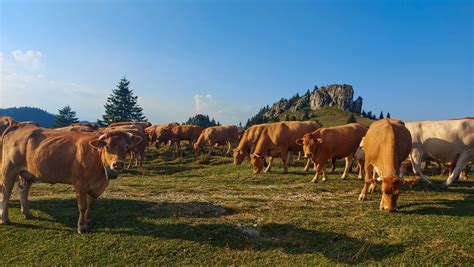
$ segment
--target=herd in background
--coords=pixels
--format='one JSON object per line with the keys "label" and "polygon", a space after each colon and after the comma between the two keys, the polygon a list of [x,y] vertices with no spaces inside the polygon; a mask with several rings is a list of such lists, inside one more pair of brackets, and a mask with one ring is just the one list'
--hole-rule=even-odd
{"label": "herd in background", "polygon": [[12,117],[0,116],[0,133],[2,137],[0,153],[2,203],[1,216],[3,224],[8,224],[8,203],[14,184],[18,181],[22,211],[26,218],[33,218],[28,207],[28,192],[32,183],[37,181],[72,184],[75,188],[79,211],[78,232],[83,233],[89,230],[87,223],[90,219],[90,205],[105,189],[110,179],[116,178],[120,170],[126,168],[126,159],[129,154],[128,168],[134,163],[142,167],[147,146],[154,145],[158,148],[163,145],[171,145],[175,147],[176,156],[180,156],[180,141],[188,141],[197,155],[207,149],[210,155],[218,145],[227,147],[226,155],[233,153],[233,161],[237,166],[249,158],[254,174],[271,171],[274,158],[281,158],[285,174],[295,154],[306,156],[305,172],[313,165],[316,174],[310,182],[327,181],[326,163],[331,160],[331,171],[334,171],[336,159],[345,159],[345,167],[341,178],[346,180],[354,159],[357,163],[359,179],[366,178],[358,200],[365,200],[368,194],[374,192],[377,184],[381,184],[382,197],[380,203],[380,210],[396,211],[401,185],[417,183],[415,179],[403,178],[409,166],[426,182],[432,185],[422,168],[422,162],[434,161],[443,169],[449,169],[448,178],[443,186],[447,187],[460,176],[467,179],[466,166],[474,160],[474,118],[468,118],[439,121],[407,122],[388,118],[373,122],[369,127],[357,123],[325,128],[312,121],[287,121],[254,125],[245,130],[233,125],[203,128],[199,126],[174,123],[152,125],[148,122],[119,122],[102,129],[91,123],[78,123],[62,128],[50,129],[40,128],[35,122],[16,122]]}

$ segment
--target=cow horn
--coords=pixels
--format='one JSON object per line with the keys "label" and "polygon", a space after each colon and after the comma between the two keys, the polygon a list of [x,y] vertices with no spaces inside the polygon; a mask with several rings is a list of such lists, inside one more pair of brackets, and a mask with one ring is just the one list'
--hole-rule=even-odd
{"label": "cow horn", "polygon": [[377,177],[376,180],[378,182],[382,182],[382,178],[381,177]]}
{"label": "cow horn", "polygon": [[107,134],[103,134],[99,137],[99,141],[100,139],[101,141],[107,137]]}
{"label": "cow horn", "polygon": [[127,135],[130,140],[133,136],[133,134],[129,132],[127,132]]}

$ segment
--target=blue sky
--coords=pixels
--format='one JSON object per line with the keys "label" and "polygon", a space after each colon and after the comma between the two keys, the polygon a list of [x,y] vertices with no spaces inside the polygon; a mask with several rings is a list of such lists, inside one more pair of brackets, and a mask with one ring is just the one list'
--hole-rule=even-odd
{"label": "blue sky", "polygon": [[27,105],[40,107],[54,113],[68,103],[82,119],[95,120],[104,113],[103,105],[111,90],[124,75],[131,81],[131,86],[147,116],[152,122],[183,121],[197,112],[206,113],[224,123],[244,122],[262,106],[318,86],[334,83],[346,83],[354,86],[355,94],[364,97],[364,109],[378,113],[382,110],[406,121],[450,118],[474,115],[473,44],[474,24],[473,1],[217,1],[76,1],[0,1],[1,22],[0,49],[1,78],[0,107]]}

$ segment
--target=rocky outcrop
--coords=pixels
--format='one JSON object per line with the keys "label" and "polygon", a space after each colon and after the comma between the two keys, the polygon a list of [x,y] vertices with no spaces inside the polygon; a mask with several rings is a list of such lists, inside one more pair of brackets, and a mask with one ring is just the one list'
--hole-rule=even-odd
{"label": "rocky outcrop", "polygon": [[358,97],[355,102],[353,99],[354,92],[351,85],[338,85],[334,84],[327,87],[323,87],[319,89],[316,89],[311,93],[309,102],[311,110],[316,110],[323,107],[336,107],[341,110],[347,111],[351,111],[356,113],[360,113],[362,109],[362,98]]}

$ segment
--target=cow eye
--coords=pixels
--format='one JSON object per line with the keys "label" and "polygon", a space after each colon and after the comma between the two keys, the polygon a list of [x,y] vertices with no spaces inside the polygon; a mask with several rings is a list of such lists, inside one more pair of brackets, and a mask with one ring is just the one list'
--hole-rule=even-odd
{"label": "cow eye", "polygon": [[109,150],[110,150],[110,149],[109,145],[106,145],[106,149]]}

